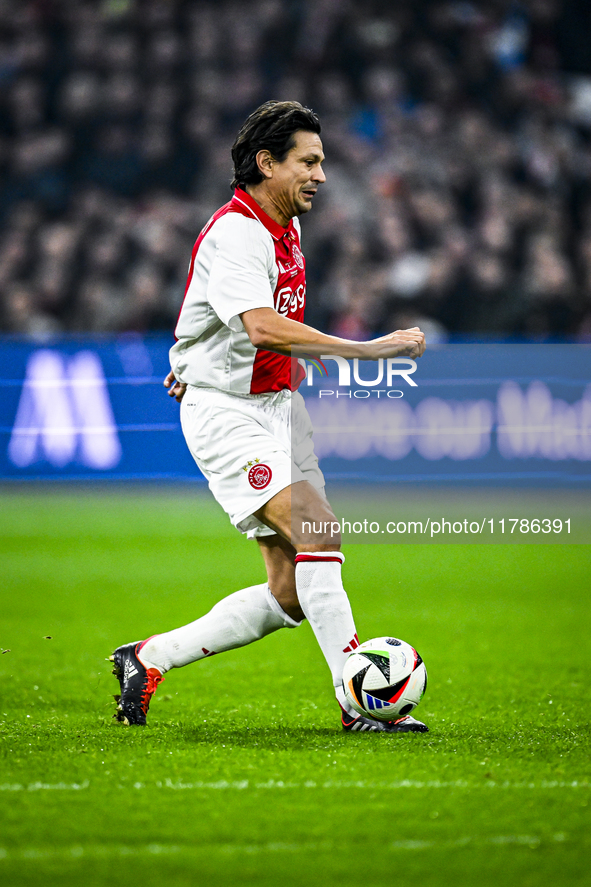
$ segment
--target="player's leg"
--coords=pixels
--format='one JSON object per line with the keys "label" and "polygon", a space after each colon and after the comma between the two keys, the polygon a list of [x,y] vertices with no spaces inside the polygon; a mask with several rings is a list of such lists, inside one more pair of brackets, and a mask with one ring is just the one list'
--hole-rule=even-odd
{"label": "player's leg", "polygon": [[[304,591],[306,606],[299,607],[296,576],[299,568],[293,566],[296,551],[289,541],[292,508],[299,517],[309,515],[317,522],[335,521],[328,504],[308,482],[300,482],[293,498],[290,486],[272,498],[270,507],[262,509],[269,518],[264,522],[273,530],[279,529],[281,535],[262,535],[257,539],[266,565],[269,582],[240,590],[219,601],[209,612],[187,625],[117,649],[114,654],[115,672],[120,679],[121,691],[116,717],[127,723],[144,723],[151,696],[167,671],[213,655],[251,643],[280,628],[297,626],[306,612],[331,669],[339,702],[344,703],[341,676],[344,659],[341,641],[344,632],[355,645],[355,631],[350,607],[340,579],[340,554],[335,553],[329,562],[322,561],[322,550],[337,551],[338,543],[310,543],[310,550],[316,552],[317,563],[305,562],[304,575],[314,573],[321,578]],[[261,526],[259,532],[270,532]]]}
{"label": "player's leg", "polygon": [[268,579],[269,589],[284,611],[293,619],[299,623],[305,618],[297,597],[294,563],[297,552],[291,543],[278,534],[274,534],[257,538],[260,550],[264,560]]}
{"label": "player's leg", "polygon": [[294,553],[295,567],[293,577],[298,604],[311,625],[331,672],[336,697],[342,707],[347,709],[342,683],[343,666],[348,654],[359,644],[351,608],[341,577],[341,567],[345,557],[340,552],[339,524],[327,500],[307,481],[300,481],[281,491],[261,508],[255,516],[278,533],[290,546]]}
{"label": "player's leg", "polygon": [[149,667],[157,668],[162,675],[173,668],[178,668],[212,655],[249,644],[280,628],[298,626],[304,617],[298,602],[295,586],[294,559],[296,552],[289,542],[274,534],[257,538],[264,559],[269,582],[243,589],[223,598],[207,613],[189,624],[163,634],[156,635],[141,644],[139,654],[142,661]]}
{"label": "player's leg", "polygon": [[280,628],[300,625],[304,615],[299,606],[295,586],[294,560],[296,552],[290,543],[274,533],[257,538],[267,570],[268,582],[243,589],[222,599],[206,614],[185,626],[153,637],[142,643],[139,651],[142,661],[150,667],[155,667],[163,674],[173,668],[178,668],[212,655],[249,644]]}
{"label": "player's leg", "polygon": [[353,732],[426,732],[428,727],[408,715],[395,722],[379,722],[360,716],[347,703],[342,682],[343,667],[348,656],[359,644],[350,604],[342,582],[341,569],[344,557],[340,552],[339,525],[326,498],[306,481],[300,481],[283,490],[256,512],[256,516],[268,526],[274,529],[284,542],[275,542],[274,551],[279,549],[287,555],[294,554],[295,568],[291,574],[291,565],[278,557],[274,562],[280,570],[285,594],[281,604],[293,614],[298,604],[310,623],[331,672],[335,694],[342,711],[341,721],[344,729]]}
{"label": "player's leg", "polygon": [[291,618],[280,606],[270,591],[267,582],[242,589],[222,599],[208,612],[196,620],[180,628],[152,637],[141,646],[140,655],[143,662],[157,668],[163,673],[173,668],[178,668],[212,655],[247,645],[280,628],[297,626],[299,622]]}
{"label": "player's leg", "polygon": [[112,658],[115,666],[114,673],[120,678],[121,696],[118,700],[117,719],[128,724],[144,724],[150,699],[166,672],[173,668],[178,668],[207,657],[252,643],[281,628],[295,628],[301,623],[286,613],[272,594],[267,582],[242,589],[222,599],[207,613],[189,624],[165,633],[152,636],[147,641],[128,644],[117,649]]}
{"label": "player's leg", "polygon": [[[258,504],[290,481],[289,451],[285,445],[280,453],[280,464],[273,463],[273,478],[260,489],[249,478],[249,469],[258,463],[272,461],[277,449],[275,437],[263,426],[269,412],[260,400],[252,404],[217,392],[189,388],[181,406],[181,418],[188,445],[216,498],[240,532],[263,536],[275,534],[251,516]],[[280,628],[297,626],[300,622],[286,613],[269,589],[268,582],[242,589],[219,601],[209,612],[185,626],[154,636],[143,642],[128,644],[117,649],[113,655],[115,671],[122,687],[116,718],[131,723],[145,723],[145,713],[158,682],[167,671],[221,652],[249,644]],[[246,454],[252,455],[246,466]]]}

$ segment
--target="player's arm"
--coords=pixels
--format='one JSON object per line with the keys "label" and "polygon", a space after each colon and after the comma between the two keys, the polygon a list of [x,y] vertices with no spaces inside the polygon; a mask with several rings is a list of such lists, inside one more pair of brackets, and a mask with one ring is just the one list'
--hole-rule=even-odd
{"label": "player's arm", "polygon": [[382,358],[399,356],[417,358],[423,354],[426,346],[424,335],[418,327],[406,330],[400,330],[370,341],[358,342],[325,334],[311,327],[283,316],[271,308],[256,308],[241,313],[240,318],[252,344],[258,349],[266,350],[286,355],[297,354],[307,354],[313,356],[336,355],[349,359],[376,360]]}
{"label": "player's arm", "polygon": [[[349,359],[376,360],[380,358],[401,356],[415,358],[420,357],[425,351],[425,342],[424,335],[418,327],[397,331],[376,339],[365,342],[358,342],[324,334],[311,327],[284,317],[271,308],[257,308],[240,313],[240,318],[252,344],[257,348],[287,355],[298,353],[313,356],[329,355],[333,354]],[[165,379],[163,384],[168,389],[168,394],[180,403],[185,393],[186,385],[176,380],[172,369]]]}

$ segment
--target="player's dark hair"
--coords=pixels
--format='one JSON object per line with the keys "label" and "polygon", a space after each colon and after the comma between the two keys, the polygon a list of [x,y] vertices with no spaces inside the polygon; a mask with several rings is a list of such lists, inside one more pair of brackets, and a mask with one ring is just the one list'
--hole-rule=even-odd
{"label": "player's dark hair", "polygon": [[253,112],[242,125],[232,148],[232,157],[234,165],[234,176],[231,183],[232,188],[261,182],[264,178],[257,166],[256,155],[260,150],[268,150],[276,162],[282,162],[295,143],[295,133],[301,130],[319,134],[321,130],[320,121],[314,112],[295,101],[267,101]]}

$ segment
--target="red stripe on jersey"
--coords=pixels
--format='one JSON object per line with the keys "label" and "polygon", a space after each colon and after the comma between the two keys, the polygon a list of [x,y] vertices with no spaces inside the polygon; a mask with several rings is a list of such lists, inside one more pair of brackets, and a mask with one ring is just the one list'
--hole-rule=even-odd
{"label": "red stripe on jersey", "polygon": [[[276,265],[278,269],[278,277],[274,295],[274,308],[280,314],[298,322],[303,322],[306,297],[305,261],[301,252],[298,234],[292,220],[281,236],[274,239]],[[254,361],[250,392],[256,394],[286,389],[297,390],[305,375],[305,371],[295,358],[263,350],[258,350]]]}
{"label": "red stripe on jersey", "polygon": [[285,233],[287,229],[275,222],[248,193],[239,188],[236,188],[234,197],[231,202],[239,206],[237,210],[245,215],[252,216],[256,218],[264,225],[275,240],[280,239]]}
{"label": "red stripe on jersey", "polygon": [[[219,208],[209,220],[200,233],[193,247],[183,301],[184,304],[194,271],[196,257],[200,246],[204,238],[216,221],[228,213],[235,212],[248,217],[253,217],[262,222],[276,240],[278,228],[282,232],[286,231],[271,219],[264,212],[249,195],[236,188],[235,196],[226,204]],[[258,208],[258,212],[249,209],[250,203]]]}
{"label": "red stripe on jersey", "polygon": [[[303,322],[306,295],[305,276],[305,261],[301,252],[298,234],[292,220],[285,229],[268,216],[249,194],[237,188],[233,199],[216,211],[201,232],[193,248],[183,300],[179,314],[179,318],[192,280],[197,254],[202,241],[216,221],[229,212],[236,212],[261,222],[271,235],[274,241],[278,278],[274,294],[274,305],[277,312],[298,322]],[[265,350],[257,349],[253,365],[250,393],[257,394],[286,389],[296,390],[305,377],[305,371],[296,359]]]}

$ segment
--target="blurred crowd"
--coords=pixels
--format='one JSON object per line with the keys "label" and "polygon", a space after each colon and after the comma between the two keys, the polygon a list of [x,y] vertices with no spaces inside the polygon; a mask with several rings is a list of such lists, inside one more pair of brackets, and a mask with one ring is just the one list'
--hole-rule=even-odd
{"label": "blurred crowd", "polygon": [[531,338],[591,338],[591,4],[579,0],[225,0],[0,0],[0,330],[42,337],[61,332],[172,331],[182,298],[191,246],[211,213],[231,196],[230,144],[249,111],[268,98],[298,99],[321,116],[327,180],[303,224],[303,246],[308,264],[308,322],[339,335],[357,339],[420,322],[432,342],[456,335]]}

